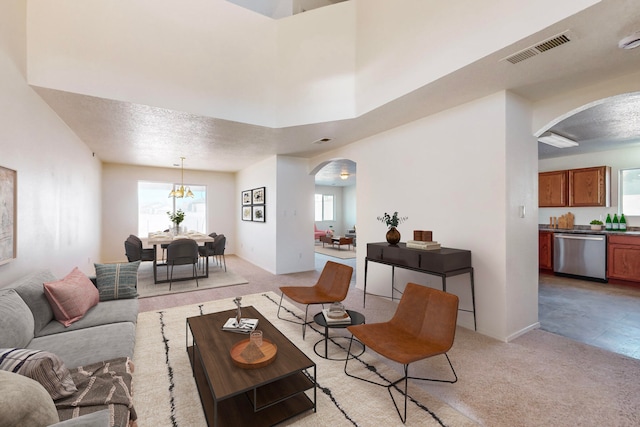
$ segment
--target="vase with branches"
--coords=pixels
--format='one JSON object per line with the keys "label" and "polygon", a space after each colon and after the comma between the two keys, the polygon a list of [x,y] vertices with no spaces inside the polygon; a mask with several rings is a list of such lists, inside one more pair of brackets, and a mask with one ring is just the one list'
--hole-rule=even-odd
{"label": "vase with branches", "polygon": [[386,211],[383,216],[376,217],[377,219],[387,225],[388,229],[386,235],[386,239],[388,243],[392,245],[396,245],[400,240],[401,236],[399,232],[396,227],[408,219],[408,217],[399,217],[397,211],[390,216]]}
{"label": "vase with branches", "polygon": [[167,214],[174,225],[174,227],[177,233],[179,230],[180,224],[184,221],[185,215],[184,210],[183,212],[180,208],[178,210],[172,213],[171,211],[167,211]]}

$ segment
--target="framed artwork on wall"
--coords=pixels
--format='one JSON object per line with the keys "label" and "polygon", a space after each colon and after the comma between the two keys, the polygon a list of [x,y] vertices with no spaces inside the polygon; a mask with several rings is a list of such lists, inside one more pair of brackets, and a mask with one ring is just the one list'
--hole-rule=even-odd
{"label": "framed artwork on wall", "polygon": [[242,205],[244,206],[249,205],[249,207],[252,203],[252,191],[250,190],[246,190],[248,191],[242,191]]}
{"label": "framed artwork on wall", "polygon": [[264,204],[265,202],[265,187],[261,187],[252,190],[252,203],[255,205]]}
{"label": "framed artwork on wall", "polygon": [[265,207],[264,205],[260,206],[255,206],[255,205],[251,208],[253,208],[253,221],[258,222],[265,222]]}
{"label": "framed artwork on wall", "polygon": [[16,258],[17,254],[17,171],[0,166],[0,265],[5,264]]}
{"label": "framed artwork on wall", "polygon": [[245,221],[252,221],[252,206],[243,206],[242,209],[242,220]]}

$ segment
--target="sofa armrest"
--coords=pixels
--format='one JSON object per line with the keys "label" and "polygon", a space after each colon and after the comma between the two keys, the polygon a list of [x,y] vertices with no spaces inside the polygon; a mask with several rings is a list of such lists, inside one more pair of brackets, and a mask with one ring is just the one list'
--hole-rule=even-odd
{"label": "sofa armrest", "polygon": [[70,419],[63,421],[57,423],[49,426],[50,427],[110,427],[110,413],[109,409],[106,409],[88,414],[83,415],[79,417]]}

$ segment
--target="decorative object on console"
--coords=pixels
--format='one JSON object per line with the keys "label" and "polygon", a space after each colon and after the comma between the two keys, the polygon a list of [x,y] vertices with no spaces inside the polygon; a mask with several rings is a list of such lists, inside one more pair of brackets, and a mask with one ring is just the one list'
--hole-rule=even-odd
{"label": "decorative object on console", "polygon": [[400,240],[401,236],[399,232],[396,227],[401,223],[407,220],[409,217],[398,217],[398,213],[399,212],[395,211],[392,216],[385,212],[382,217],[377,217],[378,220],[386,224],[390,228],[386,234],[386,238],[387,242],[391,245],[396,245]]}
{"label": "decorative object on console", "polygon": [[420,230],[414,230],[414,241],[418,241],[431,242],[432,240],[432,231]]}

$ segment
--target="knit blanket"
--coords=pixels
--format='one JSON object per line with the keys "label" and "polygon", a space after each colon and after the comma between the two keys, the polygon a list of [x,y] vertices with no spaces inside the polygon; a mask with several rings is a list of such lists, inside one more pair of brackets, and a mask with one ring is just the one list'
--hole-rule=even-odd
{"label": "knit blanket", "polygon": [[132,379],[133,365],[129,358],[118,358],[110,360],[76,368],[71,370],[71,375],[78,390],[75,394],[55,401],[56,406],[60,420],[66,420],[105,409],[109,409],[111,418],[111,425],[119,427],[130,427],[134,425],[137,416],[133,407],[132,392]]}

